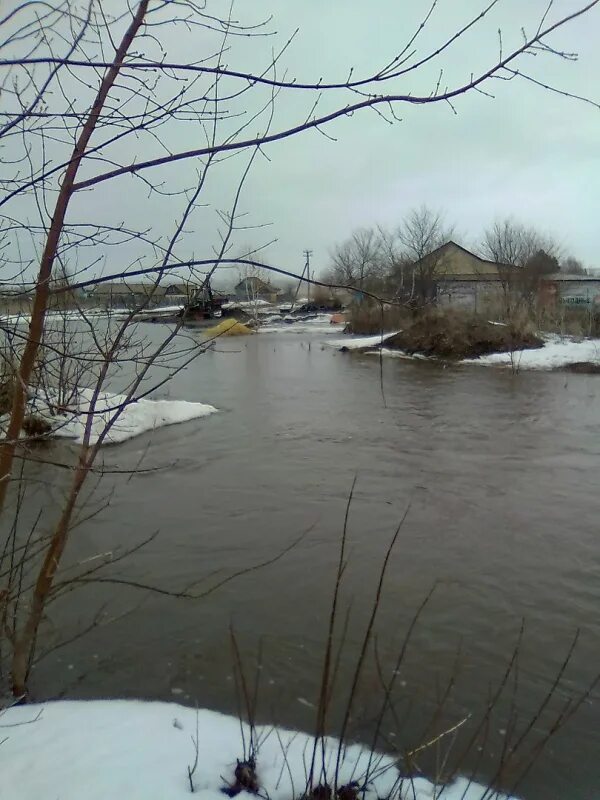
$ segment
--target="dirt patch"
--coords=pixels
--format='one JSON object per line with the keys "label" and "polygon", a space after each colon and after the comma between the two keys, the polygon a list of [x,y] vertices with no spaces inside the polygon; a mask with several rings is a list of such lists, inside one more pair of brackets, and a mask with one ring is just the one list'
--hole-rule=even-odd
{"label": "dirt patch", "polygon": [[509,324],[495,324],[477,316],[450,312],[438,313],[431,312],[417,318],[405,329],[386,341],[386,347],[405,351],[409,354],[417,354],[451,360],[457,360],[495,353],[516,351],[542,347],[544,342],[532,332]]}
{"label": "dirt patch", "polygon": [[256,763],[254,757],[242,761],[238,760],[234,773],[235,781],[230,785],[226,786],[221,789],[222,793],[230,797],[235,797],[242,792],[246,792],[252,794],[259,794],[259,787],[256,770]]}
{"label": "dirt patch", "polygon": [[599,363],[583,361],[585,362],[574,362],[566,365],[560,368],[560,371],[566,371],[578,374],[600,374],[600,365]]}

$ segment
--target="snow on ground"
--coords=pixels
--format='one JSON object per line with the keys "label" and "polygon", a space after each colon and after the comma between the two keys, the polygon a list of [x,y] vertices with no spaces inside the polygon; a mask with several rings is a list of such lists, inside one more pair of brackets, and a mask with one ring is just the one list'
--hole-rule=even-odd
{"label": "snow on ground", "polygon": [[312,318],[306,319],[298,319],[290,316],[289,321],[282,320],[281,323],[270,324],[263,326],[259,329],[259,333],[286,333],[303,334],[310,333],[327,334],[338,333],[344,327],[344,323],[330,323],[331,314],[320,314]]}
{"label": "snow on ground", "polygon": [[356,350],[368,348],[378,347],[394,336],[401,332],[396,331],[370,336],[348,336],[343,339],[337,340],[329,340],[327,343],[328,346],[340,348],[344,347],[349,350]]}
{"label": "snow on ground", "polygon": [[[550,370],[563,367],[571,363],[588,362],[600,365],[600,339],[589,339],[579,340],[573,337],[560,337],[556,335],[547,335],[545,345],[541,348],[515,351],[512,358],[510,352],[499,353],[463,360],[459,363],[470,365],[512,367],[513,363],[517,370]],[[373,355],[412,360],[426,360],[437,361],[437,359],[419,354],[409,354],[403,351],[384,347],[380,349],[368,351],[366,355]],[[343,340],[326,342],[332,346],[345,346],[351,349],[375,345],[360,344],[361,339],[354,338],[347,342]],[[369,337],[362,337],[362,341],[366,342]],[[379,337],[370,337],[374,340],[380,341]]]}
{"label": "snow on ground", "polygon": [[[41,800],[45,798],[64,800],[187,800],[192,796],[202,800],[223,800],[221,789],[227,781],[233,785],[236,760],[244,758],[239,720],[210,711],[193,709],[166,703],[115,700],[111,701],[59,702],[9,708],[0,717],[0,797],[15,800]],[[269,727],[258,727],[257,776],[261,791],[259,796],[275,800],[299,800],[304,790],[312,752],[312,739],[308,735]],[[484,788],[461,779],[446,789],[437,789],[424,778],[406,779],[398,786],[399,775],[392,758],[375,754],[370,765],[370,780],[365,796],[369,800],[388,797],[395,785],[397,800],[481,800]],[[370,754],[358,745],[351,745],[344,752],[337,784],[363,780],[369,768]],[[325,762],[327,773],[332,784],[338,743],[328,739]],[[197,758],[193,739],[198,741],[197,767],[192,777],[193,796],[187,772]],[[322,761],[317,753],[315,774],[320,776]],[[248,728],[243,726],[246,745],[250,738]],[[500,795],[485,793],[490,800],[499,800]]]}
{"label": "snow on ground", "polygon": [[222,305],[222,308],[226,310],[234,310],[238,308],[243,309],[256,309],[260,308],[267,309],[271,309],[275,307],[266,300],[258,298],[254,300],[238,301],[238,300],[227,302]]}
{"label": "snow on ground", "polygon": [[[200,403],[180,400],[161,400],[141,399],[126,406],[103,442],[109,444],[122,442],[144,433],[158,428],[207,416],[218,411],[214,406]],[[37,398],[35,402],[35,412],[49,421],[53,427],[52,436],[73,439],[78,443],[82,442],[93,393],[91,389],[78,389],[78,399],[66,412],[52,416],[46,403]],[[90,443],[94,445],[102,431],[117,409],[127,399],[122,395],[104,392],[99,395],[93,418]]]}
{"label": "snow on ground", "polygon": [[[60,321],[64,319],[75,320],[81,320],[84,318],[81,312],[77,309],[70,309],[62,311],[50,311],[46,313],[46,320],[49,322],[56,320]],[[0,326],[17,323],[23,324],[31,322],[31,314],[23,312],[5,315],[0,315]],[[105,309],[93,308],[91,309],[83,309],[85,317],[106,317],[110,316],[111,312]]]}
{"label": "snow on ground", "polygon": [[[171,312],[175,313],[180,311],[184,308],[184,304],[179,304],[175,305],[161,306],[141,309],[135,312],[139,316],[146,315],[152,316],[154,314]],[[125,314],[132,313],[124,309],[119,310]]]}
{"label": "snow on ground", "polygon": [[513,363],[518,369],[547,370],[563,367],[568,364],[579,362],[590,362],[600,364],[600,339],[587,339],[579,340],[573,337],[560,337],[555,335],[546,337],[546,344],[541,348],[524,350],[515,352],[511,360],[511,353],[502,353],[492,354],[473,359],[466,359],[461,363],[491,366],[503,366],[510,367]]}

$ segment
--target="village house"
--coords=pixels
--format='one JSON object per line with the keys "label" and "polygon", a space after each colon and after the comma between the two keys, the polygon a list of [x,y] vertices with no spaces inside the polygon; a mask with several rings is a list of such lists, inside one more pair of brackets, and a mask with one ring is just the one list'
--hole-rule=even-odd
{"label": "village house", "polygon": [[600,275],[588,275],[556,273],[544,277],[541,281],[540,290],[540,302],[549,307],[558,305],[600,311]]}
{"label": "village house", "polygon": [[[450,240],[426,257],[431,271],[434,298],[439,305],[451,305],[476,310],[484,302],[500,298],[510,280],[510,276],[519,268],[509,265],[499,264],[481,257]],[[416,271],[420,270],[417,262]]]}
{"label": "village house", "polygon": [[[422,263],[431,280],[431,298],[439,305],[448,305],[477,310],[490,301],[501,300],[507,293],[524,291],[520,288],[523,268],[485,259],[450,240],[413,266],[417,275]],[[596,309],[600,310],[600,275],[573,275],[557,272],[541,276],[536,284],[537,302],[548,307],[559,305]]]}
{"label": "village house", "polygon": [[242,278],[234,288],[235,299],[239,301],[255,301],[260,300],[275,304],[282,293],[280,289],[256,276]]}
{"label": "village house", "polygon": [[133,308],[149,302],[150,307],[161,305],[181,305],[187,302],[191,298],[198,287],[184,282],[171,282],[156,286],[150,282],[133,282],[125,281],[111,282],[107,281],[94,286],[88,296],[99,305],[106,307],[114,307]]}

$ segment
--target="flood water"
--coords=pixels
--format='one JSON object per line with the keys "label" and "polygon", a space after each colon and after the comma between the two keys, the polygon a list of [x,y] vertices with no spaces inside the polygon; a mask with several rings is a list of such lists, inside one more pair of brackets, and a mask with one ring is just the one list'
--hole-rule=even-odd
{"label": "flood water", "polygon": [[[129,560],[116,564],[109,573],[176,591],[193,583],[195,592],[240,569],[271,559],[303,533],[305,538],[276,563],[242,576],[199,601],[175,600],[112,584],[87,587],[50,611],[50,628],[77,631],[101,606],[115,620],[49,655],[35,668],[34,691],[43,696],[159,698],[236,712],[236,697],[230,628],[234,629],[251,685],[255,681],[257,651],[262,650],[257,719],[312,730],[346,503],[355,476],[356,485],[349,515],[346,569],[341,594],[338,634],[351,607],[332,715],[334,733],[370,611],[385,550],[403,514],[408,511],[389,565],[376,624],[377,658],[389,675],[415,612],[435,584],[434,594],[416,623],[393,691],[398,713],[385,722],[381,747],[411,749],[426,730],[437,733],[466,718],[452,752],[463,745],[505,672],[525,619],[517,666],[491,717],[484,759],[474,746],[463,768],[492,776],[512,706],[521,728],[544,699],[577,631],[580,639],[557,692],[532,727],[532,748],[569,698],[583,692],[600,669],[600,490],[600,413],[597,377],[547,373],[521,373],[474,367],[446,368],[396,359],[383,361],[383,395],[379,358],[323,348],[324,334],[272,334],[223,340],[155,395],[215,404],[220,414],[164,429],[103,451],[103,462],[109,469],[157,468],[137,475],[109,474],[98,488],[90,482],[91,502],[106,508],[75,531],[69,557],[75,561],[159,534]],[[600,793],[600,691],[597,686],[569,722],[544,749],[518,789],[525,798],[589,800]],[[375,656],[370,648],[351,721],[352,735],[369,742],[377,715],[372,702],[380,690]],[[45,510],[50,515],[65,479],[46,467]],[[428,728],[437,701],[455,676],[441,719]],[[68,454],[70,445],[53,445],[54,454]],[[429,772],[430,755],[417,765]]]}

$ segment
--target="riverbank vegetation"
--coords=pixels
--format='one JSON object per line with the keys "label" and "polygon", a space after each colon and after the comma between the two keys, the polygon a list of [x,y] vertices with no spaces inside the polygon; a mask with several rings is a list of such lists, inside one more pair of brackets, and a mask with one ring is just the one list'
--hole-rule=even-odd
{"label": "riverbank vegetation", "polygon": [[515,351],[543,346],[543,341],[531,330],[526,326],[521,327],[510,323],[491,322],[481,316],[453,311],[443,311],[431,310],[412,320],[402,331],[386,341],[386,348],[402,350],[410,355],[417,354],[451,360],[460,360],[495,353]]}
{"label": "riverbank vegetation", "polygon": [[386,304],[362,303],[351,305],[347,313],[347,334],[373,335],[401,330],[396,336],[386,339],[386,348],[401,350],[409,354],[420,354],[444,359],[457,360],[495,353],[514,352],[542,346],[544,334],[580,337],[597,337],[600,333],[600,316],[585,309],[530,309],[523,306],[508,312],[502,304],[491,303],[486,311],[477,311],[430,306],[424,308],[412,309]]}

